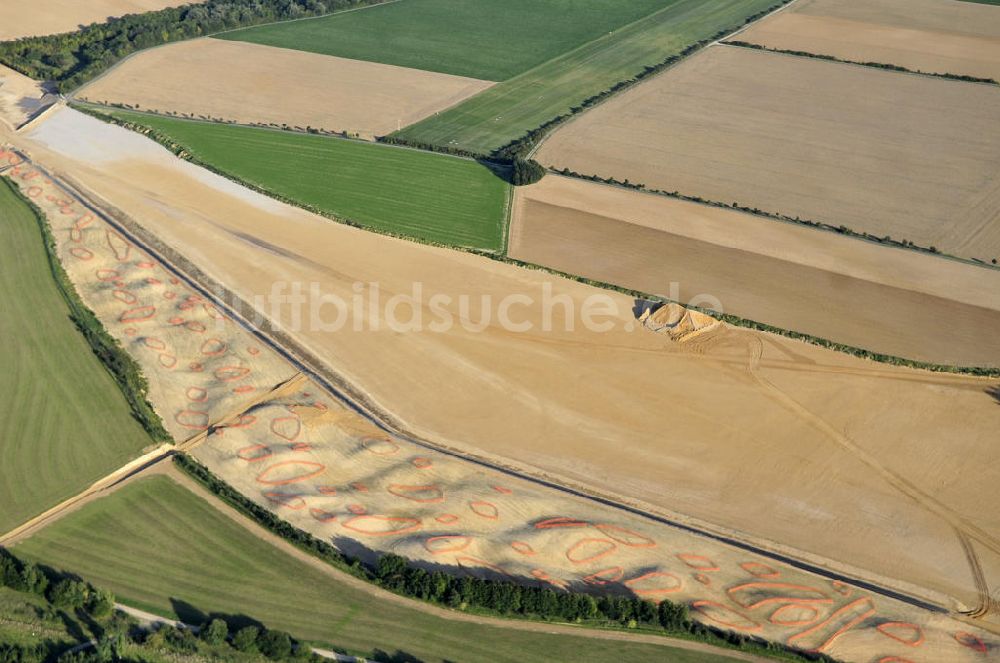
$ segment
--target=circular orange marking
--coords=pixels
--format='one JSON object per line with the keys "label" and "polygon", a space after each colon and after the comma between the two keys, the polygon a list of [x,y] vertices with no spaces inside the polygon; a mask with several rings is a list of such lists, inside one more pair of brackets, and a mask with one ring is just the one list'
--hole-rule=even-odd
{"label": "circular orange marking", "polygon": [[310,509],[310,514],[317,520],[324,523],[333,521],[337,518],[336,514],[317,508]]}
{"label": "circular orange marking", "polygon": [[386,490],[391,494],[406,499],[421,503],[438,503],[444,500],[444,493],[441,487],[435,484],[427,485],[416,485],[390,484]]}
{"label": "circular orange marking", "polygon": [[352,514],[359,515],[366,514],[367,510],[364,506],[357,504],[350,504],[346,507]]}
{"label": "circular orange marking", "polygon": [[921,627],[913,623],[893,621],[880,624],[876,627],[879,632],[890,638],[908,646],[915,647],[922,645],[925,640],[925,635]]}
{"label": "circular orange marking", "polygon": [[583,578],[583,581],[592,585],[601,586],[613,582],[618,582],[624,577],[624,569],[619,566],[614,566],[602,570],[587,576]]}
{"label": "circular orange marking", "polygon": [[176,422],[183,427],[198,430],[207,430],[208,427],[209,417],[207,412],[203,412],[191,410],[182,410],[175,415]]}
{"label": "circular orange marking", "polygon": [[316,488],[321,494],[329,496],[333,496],[337,495],[337,489],[335,486],[327,485],[317,485]]}
{"label": "circular orange marking", "polygon": [[963,646],[984,654],[987,652],[987,648],[984,642],[978,637],[970,632],[960,631],[955,633],[953,637],[959,644]]}
{"label": "circular orange marking", "polygon": [[368,488],[364,483],[360,482],[351,482],[350,486],[354,491],[359,492],[365,493],[370,492]]}
{"label": "circular orange marking", "polygon": [[612,540],[629,547],[640,548],[651,548],[657,545],[654,540],[631,530],[616,525],[608,524],[599,524],[595,527]]}
{"label": "circular orange marking", "polygon": [[424,543],[424,547],[433,555],[463,551],[471,545],[472,541],[472,537],[464,535],[442,535],[428,538]]}
{"label": "circular orange marking", "polygon": [[147,285],[156,286],[154,285],[159,285],[163,282],[155,278],[151,277],[147,277],[146,280]]}
{"label": "circular orange marking", "polygon": [[258,462],[273,455],[272,451],[266,444],[255,444],[237,450],[237,457],[248,462]]}
{"label": "circular orange marking", "polygon": [[138,332],[138,330],[134,328],[127,328],[124,330],[124,334],[128,336],[135,336]]}
{"label": "circular orange marking", "polygon": [[113,269],[103,268],[95,270],[95,276],[99,281],[106,282],[113,282],[120,279],[120,273]]}
{"label": "circular orange marking", "polygon": [[196,372],[201,372],[204,370],[204,366],[200,363],[196,362],[189,363],[189,370]]}
{"label": "circular orange marking", "polygon": [[510,543],[511,548],[520,554],[525,555],[533,555],[537,554],[530,544],[526,542],[522,541],[514,541]]}
{"label": "circular orange marking", "polygon": [[456,556],[455,561],[461,567],[465,568],[468,566],[482,567],[490,570],[505,576],[511,575],[505,570],[503,568],[485,561],[481,559],[469,556]]}
{"label": "circular orange marking", "polygon": [[499,516],[498,508],[492,503],[484,501],[471,501],[468,505],[470,509],[477,515],[485,519],[493,520],[497,520]]}
{"label": "circular orange marking", "polygon": [[215,338],[209,338],[201,345],[201,353],[206,356],[217,356],[221,355],[227,351],[228,345],[222,340]]}
{"label": "circular orange marking", "polygon": [[246,414],[240,414],[236,422],[228,425],[228,427],[235,428],[246,428],[254,424],[257,420],[254,415]]}
{"label": "circular orange marking", "polygon": [[913,663],[911,660],[896,656],[887,656],[879,659],[878,663]]}
{"label": "circular orange marking", "polygon": [[287,508],[294,510],[299,510],[305,507],[306,503],[301,495],[293,494],[288,494],[277,492],[266,492],[262,494],[271,501]]}
{"label": "circular orange marking", "polygon": [[378,437],[368,436],[361,439],[361,443],[364,448],[375,455],[384,456],[393,455],[399,451],[399,445],[387,437]]}
{"label": "circular orange marking", "polygon": [[177,363],[177,356],[167,353],[161,353],[159,356],[159,362],[164,368],[171,369],[175,367]]}
{"label": "circular orange marking", "polygon": [[756,622],[729,607],[717,602],[705,600],[700,600],[692,603],[692,608],[700,613],[708,620],[739,631],[756,631],[761,630],[762,626]]}
{"label": "circular orange marking", "polygon": [[301,420],[295,416],[277,417],[271,420],[270,429],[273,434],[289,442],[293,442],[300,436],[302,429]]}
{"label": "circular orange marking", "polygon": [[710,577],[703,573],[696,573],[692,575],[696,581],[706,586],[712,586],[712,581]]}
{"label": "circular orange marking", "polygon": [[398,535],[418,530],[421,526],[421,522],[418,518],[384,516],[378,515],[357,515],[343,522],[343,527],[361,534],[378,537]]}
{"label": "circular orange marking", "polygon": [[852,587],[841,581],[837,580],[832,580],[830,583],[833,589],[843,596],[847,597],[851,595],[853,591]]}
{"label": "circular orange marking", "polygon": [[168,323],[172,325],[179,325],[183,324],[184,320],[182,317],[178,317],[176,316],[168,319]]}
{"label": "circular orange marking", "polygon": [[617,544],[613,541],[609,539],[589,538],[583,538],[573,544],[565,553],[568,560],[575,564],[580,564],[592,562],[605,557],[615,552],[618,548]]}
{"label": "circular orange marking", "polygon": [[130,306],[135,304],[139,299],[132,293],[126,290],[121,289],[117,289],[112,292],[113,297],[120,302]]}
{"label": "circular orange marking", "polygon": [[[290,460],[277,463],[269,467],[256,477],[256,482],[266,485],[285,485],[304,481],[317,476],[326,470],[326,466],[320,463],[310,461],[296,460]],[[280,469],[293,467],[299,468],[305,471],[287,478],[275,479],[270,478],[270,475]]]}
{"label": "circular orange marking", "polygon": [[501,494],[508,495],[512,494],[513,492],[511,489],[493,484],[492,489]]}
{"label": "circular orange marking", "polygon": [[252,392],[256,390],[256,387],[248,385],[237,387],[232,390],[232,392],[238,394],[242,394]]}
{"label": "circular orange marking", "polygon": [[166,342],[158,338],[154,337],[145,337],[141,340],[146,347],[156,351],[164,351],[167,347]]}
{"label": "circular orange marking", "polygon": [[187,389],[186,393],[187,399],[196,402],[205,402],[207,399],[208,393],[206,389],[200,387],[192,386]]}
{"label": "circular orange marking", "polygon": [[189,321],[184,325],[188,330],[197,333],[204,333],[207,328],[203,323],[196,321]]}
{"label": "circular orange marking", "polygon": [[432,466],[432,461],[425,457],[414,457],[410,462],[415,468],[420,469],[426,469]]}
{"label": "circular orange marking", "polygon": [[78,259],[85,261],[88,261],[92,259],[94,254],[88,249],[84,247],[72,247],[69,251],[71,255],[72,255]]}
{"label": "circular orange marking", "polygon": [[136,267],[144,269],[150,269],[155,268],[155,263],[147,261],[136,262]]}
{"label": "circular orange marking", "polygon": [[434,518],[436,521],[443,524],[449,524],[459,521],[459,516],[452,514],[443,514]]}
{"label": "circular orange marking", "polygon": [[154,317],[156,310],[155,306],[144,306],[130,309],[122,313],[118,321],[124,324],[149,320]]}
{"label": "circular orange marking", "polygon": [[247,351],[250,355],[255,356],[259,354],[260,353],[260,349],[255,347],[248,347]]}
{"label": "circular orange marking", "polygon": [[310,444],[303,442],[297,442],[289,445],[289,449],[294,452],[307,452],[312,450],[312,446]]}
{"label": "circular orange marking", "polygon": [[584,527],[588,527],[590,523],[566,517],[555,517],[535,523],[534,527],[537,529],[547,529],[567,527],[575,528]]}
{"label": "circular orange marking", "polygon": [[805,604],[788,603],[777,608],[768,619],[772,624],[780,626],[803,626],[811,624],[818,618],[819,610],[815,605]]}
{"label": "circular orange marking", "polygon": [[[650,572],[624,582],[625,586],[629,587],[637,596],[646,596],[677,592],[682,588],[682,581],[678,577],[671,573],[665,572]],[[664,586],[638,589],[633,586],[642,583],[661,578],[666,579]]]}
{"label": "circular orange marking", "polygon": [[246,367],[232,366],[224,366],[214,371],[214,375],[219,381],[228,382],[239,380],[245,377],[250,373],[251,369]]}
{"label": "circular orange marking", "polygon": [[745,562],[740,564],[740,567],[755,577],[764,578],[776,578],[780,576],[780,572],[777,570],[765,564],[758,562]]}
{"label": "circular orange marking", "polygon": [[701,571],[717,571],[721,569],[707,556],[689,553],[679,553],[675,556],[689,567]]}

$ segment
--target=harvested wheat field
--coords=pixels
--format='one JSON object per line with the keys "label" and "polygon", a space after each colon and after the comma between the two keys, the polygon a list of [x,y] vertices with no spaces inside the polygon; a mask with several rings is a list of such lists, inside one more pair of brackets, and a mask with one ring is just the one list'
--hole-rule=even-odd
{"label": "harvested wheat field", "polygon": [[1000,8],[956,0],[801,0],[787,9],[753,25],[738,36],[738,40],[776,49],[790,50],[833,56],[844,60],[890,64],[928,73],[946,73],[1000,80]]}
{"label": "harvested wheat field", "polygon": [[704,307],[714,307],[717,301],[724,312],[886,354],[949,365],[1000,366],[1000,339],[994,331],[1000,327],[1000,272],[873,244],[736,212],[551,174],[535,186],[516,188],[509,253],[513,257],[566,272]]}
{"label": "harvested wheat field", "polygon": [[882,237],[886,235],[967,258],[1000,259],[1000,131],[1000,87],[944,80],[734,47],[715,46],[586,113],[553,134],[542,146],[536,158],[546,165],[640,183],[655,188],[831,224]]}
{"label": "harvested wheat field", "polygon": [[229,121],[296,126],[354,133],[369,137],[388,134],[451,106],[493,85],[489,81],[247,43],[206,38],[178,43],[144,51],[78,91],[77,99],[121,104],[166,114],[219,118]]}
{"label": "harvested wheat field", "polygon": [[6,0],[0,3],[0,42],[22,37],[46,35],[73,31],[82,25],[104,22],[113,17],[119,17],[127,14],[140,13],[185,4],[183,0],[88,0],[84,2],[77,0]]}
{"label": "harvested wheat field", "polygon": [[[968,563],[975,560],[990,583],[1000,574],[1000,519],[988,506],[1000,500],[1000,473],[992,459],[1000,408],[988,392],[998,381],[927,373],[870,363],[780,337],[721,326],[679,340],[636,323],[632,299],[476,256],[365,233],[258,196],[179,160],[142,137],[63,108],[15,140],[34,157],[116,206],[217,280],[262,309],[297,342],[361,391],[366,403],[400,427],[440,444],[633,503],[737,538],[892,585],[956,608],[978,606],[990,588],[975,584]],[[377,281],[383,302],[393,295],[412,293],[418,281],[424,303],[398,315],[403,325],[373,327],[365,304],[336,332],[334,296],[350,302],[359,291],[367,301]],[[319,289],[299,291],[316,308],[299,316],[271,295],[276,282],[290,289],[296,282]],[[522,296],[505,310],[519,330],[499,323],[499,302],[511,294]],[[603,328],[582,323],[584,304],[596,318]],[[432,327],[443,308],[455,324]],[[404,326],[423,316],[423,331]],[[556,304],[546,317],[544,299]],[[289,478],[274,469],[276,482]]]}

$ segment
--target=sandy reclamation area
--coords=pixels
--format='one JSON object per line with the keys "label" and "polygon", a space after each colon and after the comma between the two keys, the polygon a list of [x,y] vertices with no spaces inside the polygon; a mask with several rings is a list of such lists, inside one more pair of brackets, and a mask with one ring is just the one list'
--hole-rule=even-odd
{"label": "sandy reclamation area", "polygon": [[994,332],[1000,325],[1000,272],[736,212],[551,174],[536,185],[516,189],[509,250],[513,257],[593,279],[710,308],[717,302],[728,313],[883,353],[951,365],[1000,365],[1000,340]]}
{"label": "sandy reclamation area", "polygon": [[774,48],[834,56],[846,60],[892,64],[927,73],[948,73],[1000,80],[1000,8],[955,0],[868,0],[864,3],[853,0],[802,0],[789,8],[755,24],[738,36],[739,40]]}
{"label": "sandy reclamation area", "polygon": [[[269,200],[176,159],[142,137],[64,108],[18,139],[37,158],[111,202],[246,300],[268,295],[276,282],[304,284],[307,301],[335,295],[351,303],[356,284],[378,282],[384,299],[422,284],[425,298],[440,293],[454,298],[443,307],[458,318],[463,293],[471,296],[471,321],[480,321],[480,297],[491,296],[495,303],[514,292],[540,303],[548,292],[562,301],[545,332],[541,313],[528,303],[513,308],[512,321],[534,324],[516,332],[493,317],[477,332],[457,323],[445,332],[296,325],[287,305],[268,314],[403,426],[438,443],[535,470],[664,512],[678,513],[769,546],[785,547],[971,607],[979,600],[956,530],[976,543],[988,578],[1000,573],[1000,468],[992,462],[1000,408],[987,392],[997,382],[885,367],[779,337],[729,328],[679,345],[634,323],[633,301],[569,281],[455,252],[361,232]],[[565,330],[566,309],[606,296],[610,328]],[[308,284],[318,283],[319,296],[308,297]],[[328,307],[318,323],[335,317]]]}
{"label": "sandy reclamation area", "polygon": [[595,108],[558,130],[543,144],[536,158],[546,165],[639,183],[648,187],[732,203],[913,242],[965,258],[1000,259],[1000,131],[1000,87],[944,80],[728,46],[715,46]]}
{"label": "sandy reclamation area", "polygon": [[492,86],[492,82],[420,70],[240,42],[207,38],[182,42],[144,51],[78,91],[77,98],[96,102],[127,104],[142,110],[226,119],[242,123],[277,124],[358,133],[367,137],[385,135],[449,107]]}
{"label": "sandy reclamation area", "polygon": [[77,0],[9,0],[0,4],[0,41],[30,36],[37,36],[74,31],[80,26],[98,22],[104,22],[113,17],[119,17],[127,14],[140,13],[186,4],[178,0],[88,0],[84,2]]}

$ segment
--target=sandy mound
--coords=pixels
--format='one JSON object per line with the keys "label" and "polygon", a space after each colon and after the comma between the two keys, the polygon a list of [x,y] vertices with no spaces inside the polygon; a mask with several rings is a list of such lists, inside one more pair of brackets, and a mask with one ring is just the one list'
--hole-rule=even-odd
{"label": "sandy mound", "polygon": [[716,328],[722,324],[719,320],[700,312],[692,310],[675,303],[667,303],[657,308],[647,308],[642,314],[639,320],[646,328],[653,332],[666,334],[673,340],[682,342]]}

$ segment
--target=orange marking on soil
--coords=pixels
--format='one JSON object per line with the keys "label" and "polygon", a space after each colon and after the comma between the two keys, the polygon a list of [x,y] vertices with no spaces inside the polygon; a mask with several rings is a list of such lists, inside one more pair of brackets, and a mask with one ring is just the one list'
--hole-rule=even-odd
{"label": "orange marking on soil", "polygon": [[134,328],[127,328],[124,330],[124,334],[128,336],[135,336],[138,332],[138,330]]}
{"label": "orange marking on soil", "polygon": [[317,401],[312,404],[312,407],[320,411],[324,412],[328,410],[328,406],[321,402]]}
{"label": "orange marking on soil", "polygon": [[256,416],[248,414],[241,414],[238,418],[236,423],[231,424],[230,423],[228,427],[237,429],[246,428],[254,424],[257,420]]}
{"label": "orange marking on soil", "polygon": [[289,449],[294,452],[307,452],[312,450],[312,446],[308,443],[302,442],[297,442],[289,445]]}
{"label": "orange marking on soil", "polygon": [[225,366],[217,369],[214,372],[216,379],[223,382],[230,382],[242,379],[248,375],[251,371],[251,369],[247,367],[231,366]]}
{"label": "orange marking on soil", "polygon": [[237,457],[248,462],[258,462],[267,458],[273,455],[273,451],[265,444],[255,444],[237,450]]}
{"label": "orange marking on soil", "polygon": [[152,269],[156,267],[155,263],[148,261],[142,261],[136,263],[136,267],[143,269]]}
{"label": "orange marking on soil", "polygon": [[764,578],[776,578],[780,576],[780,571],[760,562],[745,562],[740,564],[740,567],[755,577]]}
{"label": "orange marking on soil", "polygon": [[565,589],[568,585],[568,583],[562,580],[553,577],[543,569],[537,568],[531,570],[531,575],[537,579],[548,583],[561,589]]}
{"label": "orange marking on soil", "polygon": [[182,410],[175,415],[176,422],[183,427],[196,430],[207,430],[209,421],[209,415],[205,412],[190,410]]}
{"label": "orange marking on soil", "polygon": [[153,306],[143,306],[127,310],[120,315],[119,322],[123,323],[123,324],[146,321],[152,319],[155,315],[157,309]]}
{"label": "orange marking on soil", "polygon": [[212,357],[224,354],[228,349],[228,345],[222,340],[215,338],[208,338],[202,345],[200,350],[201,354]]}
{"label": "orange marking on soil", "polygon": [[918,625],[912,623],[895,621],[881,623],[876,627],[879,632],[890,638],[908,646],[915,647],[922,645],[925,641],[925,635],[922,628]]}
{"label": "orange marking on soil", "polygon": [[302,432],[301,420],[295,416],[277,417],[271,420],[270,427],[272,433],[277,436],[289,442],[295,442]]}
{"label": "orange marking on soil", "polygon": [[81,243],[83,239],[83,235],[82,231],[74,226],[70,228],[69,233],[70,240],[75,243]]}
{"label": "orange marking on soil", "polygon": [[[315,477],[322,473],[326,470],[326,466],[318,462],[298,460],[290,460],[277,463],[269,467],[256,477],[256,482],[266,485],[284,485],[301,482]],[[273,473],[280,468],[287,468],[289,467],[296,467],[308,470],[304,472],[284,479],[271,479],[269,475]]]}
{"label": "orange marking on soil", "polygon": [[[833,602],[823,591],[812,587],[781,582],[766,582],[760,581],[745,583],[731,587],[727,591],[731,599],[737,604],[744,608],[751,610],[770,603],[810,603],[829,604]],[[752,595],[754,590],[773,590],[772,595],[755,601],[751,598],[750,602],[740,601],[736,595],[742,591]],[[797,596],[781,595],[789,590],[807,595],[805,596]]]}
{"label": "orange marking on soil", "polygon": [[179,281],[176,277],[171,277],[169,280],[169,282],[173,285],[179,285],[180,282]]}
{"label": "orange marking on soil", "polygon": [[402,498],[421,503],[438,503],[444,501],[445,497],[442,488],[438,485],[434,484],[426,485],[414,485],[392,484],[387,487],[387,491],[391,494]]}
{"label": "orange marking on soil", "polygon": [[530,556],[538,553],[533,549],[531,545],[526,542],[522,541],[514,541],[510,543],[510,547],[520,554]]}
{"label": "orange marking on soil", "polygon": [[88,261],[92,259],[94,254],[88,249],[84,247],[73,247],[69,249],[69,253],[78,259],[85,261]]}
{"label": "orange marking on soil", "polygon": [[195,386],[187,388],[186,395],[189,401],[198,402],[203,402],[207,401],[208,393],[206,389]]}
{"label": "orange marking on soil", "polygon": [[879,659],[878,663],[913,663],[911,660],[896,656],[888,656]]}
{"label": "orange marking on soil", "polygon": [[132,247],[123,237],[108,227],[105,233],[108,246],[113,253],[116,259],[120,262],[125,262],[129,257]]}
{"label": "orange marking on soil", "polygon": [[329,496],[333,496],[337,495],[338,491],[335,486],[327,485],[317,485],[316,488],[321,494]]}
{"label": "orange marking on soil", "polygon": [[414,457],[410,462],[415,468],[420,469],[426,469],[432,466],[432,461],[425,457]]}
{"label": "orange marking on soil", "polygon": [[121,289],[117,289],[112,292],[113,297],[120,302],[130,306],[135,304],[139,299],[132,293],[126,290]]}
{"label": "orange marking on soil", "polygon": [[959,631],[953,635],[954,639],[961,645],[983,654],[987,653],[987,648],[984,642],[977,636],[971,633],[963,631]]}
{"label": "orange marking on soil", "polygon": [[315,508],[310,509],[310,514],[317,520],[324,523],[333,521],[337,518],[336,514],[324,510],[319,508]]}
{"label": "orange marking on soil", "polygon": [[711,587],[712,581],[710,577],[703,573],[695,573],[692,577],[698,582],[706,586]]}
{"label": "orange marking on soil", "polygon": [[462,555],[464,556],[456,556],[455,561],[461,567],[466,568],[466,564],[485,568],[505,576],[511,575],[503,568],[478,558]]}
{"label": "orange marking on soil", "polygon": [[569,527],[575,528],[582,527],[589,527],[590,523],[583,521],[567,517],[555,517],[535,523],[534,527],[537,529],[547,529]]}
{"label": "orange marking on soil", "polygon": [[[421,519],[405,517],[395,517],[376,515],[357,515],[343,522],[343,527],[361,534],[378,537],[387,536],[392,536],[412,532],[421,528]],[[390,529],[375,529],[380,526],[390,526]]]}
{"label": "orange marking on soil", "polygon": [[631,530],[612,524],[599,524],[595,527],[611,539],[626,546],[636,548],[649,548],[656,547],[657,543],[652,539]]}
{"label": "orange marking on soil", "polygon": [[492,489],[501,494],[508,495],[512,494],[514,491],[508,488],[496,485],[491,485]]}
{"label": "orange marking on soil", "polygon": [[[779,607],[770,615],[769,620],[772,624],[779,626],[805,626],[814,623],[818,617],[819,613],[819,609],[814,605],[806,604],[789,603]],[[807,617],[801,617],[803,612],[808,613]],[[787,612],[793,614],[790,616],[785,616]]]}
{"label": "orange marking on soil", "polygon": [[[29,197],[33,198],[37,198],[43,191],[41,187],[36,185],[28,188],[26,193]],[[33,179],[27,175],[21,178],[24,179]],[[36,175],[37,177],[37,173],[33,173],[29,175]]]}
{"label": "orange marking on soil", "polygon": [[193,372],[203,372],[204,368],[203,364],[197,362],[193,362],[189,364],[189,369]]}
{"label": "orange marking on soil", "polygon": [[677,553],[676,557],[690,567],[700,571],[717,571],[721,569],[711,559],[706,556],[692,553]]}
{"label": "orange marking on soil", "polygon": [[[836,611],[821,623],[797,634],[790,636],[787,641],[787,645],[796,646],[811,652],[823,652],[839,637],[877,612],[871,600],[867,598],[860,598]],[[817,635],[815,646],[810,647],[808,643],[801,645],[792,645],[796,641],[812,637]],[[829,635],[823,634],[824,630],[832,627],[853,613],[853,615],[838,628]],[[819,638],[825,638],[820,643]]]}
{"label": "orange marking on soil", "polygon": [[160,285],[162,282],[158,279],[151,277],[147,277],[146,280],[147,285],[153,286]]}
{"label": "orange marking on soil", "polygon": [[281,506],[294,510],[300,510],[306,506],[306,502],[302,496],[297,494],[287,494],[274,491],[262,493],[267,499]]}
{"label": "orange marking on soil", "polygon": [[102,282],[113,282],[119,280],[120,274],[116,270],[105,268],[101,268],[96,270],[95,271],[95,277]]}
{"label": "orange marking on soil", "polygon": [[[650,572],[624,582],[637,596],[647,596],[677,592],[682,588],[683,584],[681,580],[676,575],[666,572]],[[632,586],[653,578],[664,578],[669,579],[673,583],[665,586],[645,589],[637,589]]]}
{"label": "orange marking on soil", "polygon": [[454,514],[443,514],[434,518],[436,521],[442,524],[450,524],[458,521],[459,517]]}
{"label": "orange marking on soil", "polygon": [[399,451],[399,445],[387,437],[380,437],[368,436],[361,439],[361,444],[366,450],[375,455],[384,456],[393,455]]}
{"label": "orange marking on soil", "polygon": [[357,492],[365,493],[370,492],[368,488],[364,483],[360,482],[353,482],[349,484],[350,488]]}
{"label": "orange marking on soil", "polygon": [[584,577],[583,581],[592,585],[601,586],[613,582],[619,582],[624,576],[624,569],[620,566],[613,566]]}
{"label": "orange marking on soil", "polygon": [[363,506],[359,504],[348,504],[347,509],[353,514],[358,515],[362,515],[367,513],[367,509]]}
{"label": "orange marking on soil", "polygon": [[184,324],[184,318],[179,316],[176,316],[169,318],[168,323],[171,325],[178,326]]}
{"label": "orange marking on soil", "polygon": [[154,337],[145,337],[141,340],[146,347],[159,352],[167,349],[167,343],[161,339]]}
{"label": "orange marking on soil", "polygon": [[190,331],[197,333],[204,333],[207,328],[203,323],[196,321],[189,321],[185,323],[185,327]]}
{"label": "orange marking on soil", "polygon": [[114,285],[119,288],[124,288],[125,284],[124,280],[119,279],[119,280],[114,281]]}
{"label": "orange marking on soil", "polygon": [[238,394],[242,394],[252,392],[256,390],[256,387],[249,385],[245,385],[243,386],[237,387],[232,390],[232,392]]}
{"label": "orange marking on soil", "polygon": [[850,596],[853,592],[853,588],[845,583],[841,581],[837,580],[832,580],[830,583],[833,589],[843,596],[846,597]]}
{"label": "orange marking on soil", "polygon": [[708,620],[739,631],[750,632],[762,630],[762,626],[758,623],[726,605],[714,601],[700,600],[692,603],[692,609],[700,613]]}
{"label": "orange marking on soil", "polygon": [[470,501],[468,505],[471,511],[482,518],[492,520],[499,520],[499,512],[497,506],[491,503],[484,501]]}
{"label": "orange marking on soil", "polygon": [[168,369],[171,369],[175,367],[177,363],[177,358],[175,355],[168,353],[161,353],[158,358],[161,366]]}
{"label": "orange marking on soil", "polygon": [[428,538],[423,545],[432,555],[436,555],[463,551],[471,545],[473,539],[469,536],[463,535],[442,535]]}
{"label": "orange marking on soil", "polygon": [[[583,538],[574,543],[565,553],[568,560],[575,564],[580,564],[592,562],[605,557],[615,552],[618,548],[617,544],[613,541],[609,539],[589,538]],[[585,548],[589,548],[589,550],[580,551]]]}
{"label": "orange marking on soil", "polygon": [[255,347],[248,347],[247,351],[251,356],[255,356],[259,354],[260,354],[260,349]]}

